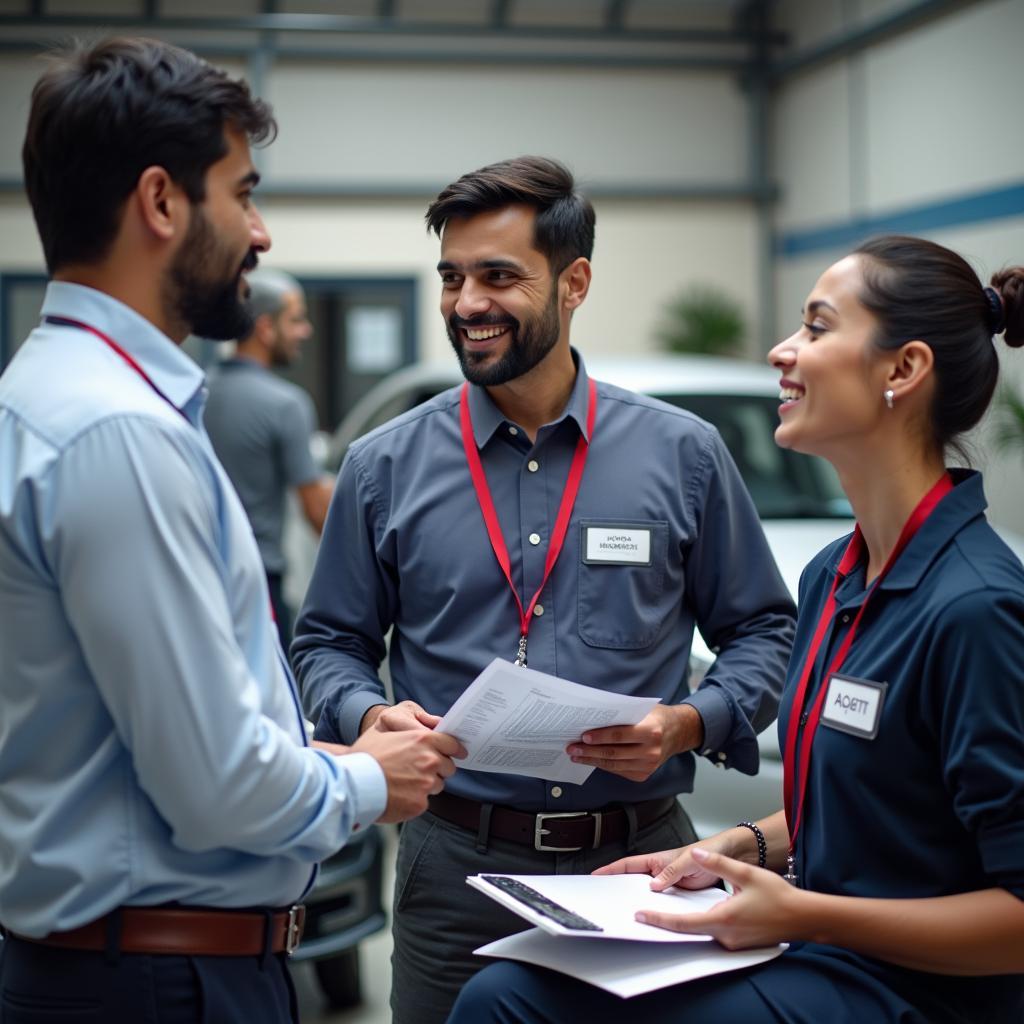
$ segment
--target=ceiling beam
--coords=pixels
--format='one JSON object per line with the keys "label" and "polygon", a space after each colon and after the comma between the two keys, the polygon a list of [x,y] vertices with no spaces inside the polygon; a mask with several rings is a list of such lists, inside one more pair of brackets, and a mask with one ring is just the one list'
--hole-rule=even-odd
{"label": "ceiling beam", "polygon": [[[162,29],[169,31],[236,31],[299,33],[323,33],[430,37],[493,36],[501,40],[525,40],[588,41],[608,39],[608,28],[579,26],[504,25],[496,30],[494,23],[452,23],[341,15],[273,13],[232,17],[216,16],[178,16],[162,14],[154,18],[143,15],[99,15],[91,16],[51,13],[44,16],[0,14],[0,27],[59,29],[66,28]],[[638,43],[697,44],[732,46],[753,41],[751,31],[739,26],[731,29],[696,28],[690,29],[624,29],[616,35],[616,40]],[[785,42],[785,35],[775,33],[769,41],[773,43]]]}
{"label": "ceiling beam", "polygon": [[[539,52],[498,52],[482,55],[453,50],[422,49],[378,50],[363,46],[313,47],[277,46],[269,49],[237,42],[179,39],[177,44],[209,60],[248,57],[258,51],[277,61],[339,61],[351,64],[386,63],[426,65],[441,64],[522,67],[539,66],[588,67],[610,69],[636,69],[682,71],[698,73],[742,73],[749,65],[746,57],[719,57],[652,55],[623,55],[563,51]],[[0,53],[37,54],[60,42],[56,38],[49,43],[36,40],[0,40]]]}
{"label": "ceiling beam", "polygon": [[[297,200],[320,201],[420,199],[435,196],[445,183],[439,181],[403,182],[298,182],[278,181],[268,178],[260,182],[257,195],[261,203],[267,200]],[[651,182],[646,184],[615,183],[598,183],[585,187],[587,196],[596,200],[647,201],[654,200],[732,202],[765,199],[765,195],[749,184]],[[23,194],[24,186],[20,179],[12,177],[0,178],[0,196]]]}

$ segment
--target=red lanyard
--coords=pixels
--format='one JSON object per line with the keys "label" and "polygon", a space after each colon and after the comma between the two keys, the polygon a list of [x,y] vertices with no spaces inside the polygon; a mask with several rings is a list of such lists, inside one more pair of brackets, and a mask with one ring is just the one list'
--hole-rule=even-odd
{"label": "red lanyard", "polygon": [[587,436],[581,435],[578,440],[545,559],[545,571],[540,585],[525,609],[512,578],[510,559],[473,433],[469,405],[469,385],[464,383],[460,399],[460,418],[463,443],[474,487],[492,547],[511,589],[519,612],[521,633],[516,664],[525,666],[527,639],[535,607],[562,549],[589,451],[588,437],[592,438],[596,416],[597,394],[595,381],[589,380],[589,404],[587,420]]}
{"label": "red lanyard", "polygon": [[[840,580],[850,573],[861,557],[864,549],[863,535],[858,525],[845,551],[815,630],[812,642],[805,659],[790,712],[784,755],[784,803],[790,837],[788,880],[795,882],[793,867],[793,853],[796,837],[801,824],[812,746],[822,711],[828,680],[840,669],[854,640],[859,624],[871,598],[904,549],[942,499],[955,486],[947,472],[940,479],[918,504],[906,522],[894,548],[865,598],[842,644],[824,673],[812,707],[806,718],[803,743],[801,748],[798,775],[794,774],[796,744],[808,685],[817,656],[835,611],[835,593]],[[796,803],[794,807],[794,788],[796,793]]]}
{"label": "red lanyard", "polygon": [[188,421],[186,414],[172,402],[146,373],[135,359],[110,337],[89,324],[74,319],[52,315],[47,315],[42,318],[47,323],[74,328],[86,331],[97,337],[121,357],[128,366],[143,379],[150,388],[165,402]]}
{"label": "red lanyard", "polygon": [[[109,336],[88,324],[74,319],[59,316],[47,315],[42,318],[48,323],[87,331],[97,337],[121,357],[130,368],[139,375],[156,394],[188,422],[188,418],[184,411],[177,407],[146,373],[136,360],[115,341]],[[270,614],[272,621],[276,622],[276,613],[271,600],[270,605]]]}

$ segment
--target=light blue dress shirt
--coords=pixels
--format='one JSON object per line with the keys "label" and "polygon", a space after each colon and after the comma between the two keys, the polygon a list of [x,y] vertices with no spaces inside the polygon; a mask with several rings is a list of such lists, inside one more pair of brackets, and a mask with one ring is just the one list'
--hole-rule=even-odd
{"label": "light blue dress shirt", "polygon": [[[718,433],[696,415],[599,381],[596,425],[563,550],[541,594],[529,635],[528,666],[605,690],[695,706],[705,726],[702,756],[751,775],[758,769],[757,733],[774,720],[792,640],[795,609],[767,546],[753,503]],[[378,672],[389,628],[391,681],[395,700],[412,699],[434,714],[444,714],[493,657],[515,658],[521,626],[511,591],[492,551],[468,469],[459,426],[459,388],[445,392],[357,441],[349,450],[338,480],[292,651],[306,707],[320,738],[351,743],[368,708],[387,700]],[[473,432],[509,551],[514,582],[525,605],[543,579],[547,546],[578,439],[586,431],[589,377],[577,353],[578,373],[567,407],[556,421],[539,429],[534,443],[518,425],[507,422],[484,388],[471,387],[469,400]],[[642,784],[597,769],[582,786],[553,786],[534,777],[459,770],[445,785],[448,793],[534,811],[578,811],[691,791],[695,758],[688,752],[671,758]],[[648,564],[597,564],[586,555],[588,528],[635,531],[650,539]],[[688,660],[695,623],[719,656],[696,693],[687,690]]]}
{"label": "light blue dress shirt", "polygon": [[276,638],[261,559],[243,510],[200,424],[205,392],[200,369],[147,320],[102,292],[56,281],[47,290],[43,314],[78,319],[106,333],[134,358],[169,401],[165,401],[102,340],[84,330],[44,323],[29,336],[0,381],[0,923],[29,937],[77,927],[120,905],[284,906],[300,898],[314,877],[314,863],[342,847],[353,829],[377,819],[386,804],[386,785],[379,765],[366,753],[337,758],[308,747],[293,679]]}

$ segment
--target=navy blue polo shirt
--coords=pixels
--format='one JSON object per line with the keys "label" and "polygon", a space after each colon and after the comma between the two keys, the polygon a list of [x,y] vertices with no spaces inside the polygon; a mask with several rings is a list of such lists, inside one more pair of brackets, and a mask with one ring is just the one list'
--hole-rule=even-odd
{"label": "navy blue polo shirt", "polygon": [[[1024,899],[1024,567],[987,523],[981,476],[971,471],[952,471],[956,485],[919,530],[872,598],[840,673],[844,676],[886,684],[876,736],[872,739],[820,724],[815,738],[796,853],[796,869],[800,886],[824,893],[881,898],[925,898],[1002,886]],[[793,950],[807,957],[832,956],[833,963],[859,968],[929,1010],[929,1020],[1018,1020],[1024,994],[1024,977],[949,978],[901,969],[846,952],[808,944]],[[848,540],[843,538],[825,549],[809,564],[800,583],[798,631],[779,717],[780,745],[784,746],[797,678]],[[806,705],[810,707],[824,670],[848,631],[867,593],[863,561],[836,588],[836,614],[820,650]]]}

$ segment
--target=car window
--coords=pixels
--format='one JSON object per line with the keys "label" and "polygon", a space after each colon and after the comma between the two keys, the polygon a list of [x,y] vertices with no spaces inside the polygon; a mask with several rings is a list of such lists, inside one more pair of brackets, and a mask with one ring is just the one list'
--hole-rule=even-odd
{"label": "car window", "polygon": [[850,518],[852,513],[833,468],[825,460],[780,448],[774,443],[774,431],[778,421],[778,398],[756,395],[718,394],[654,394],[657,398],[695,413],[718,429],[740,472],[762,519],[801,518]]}

